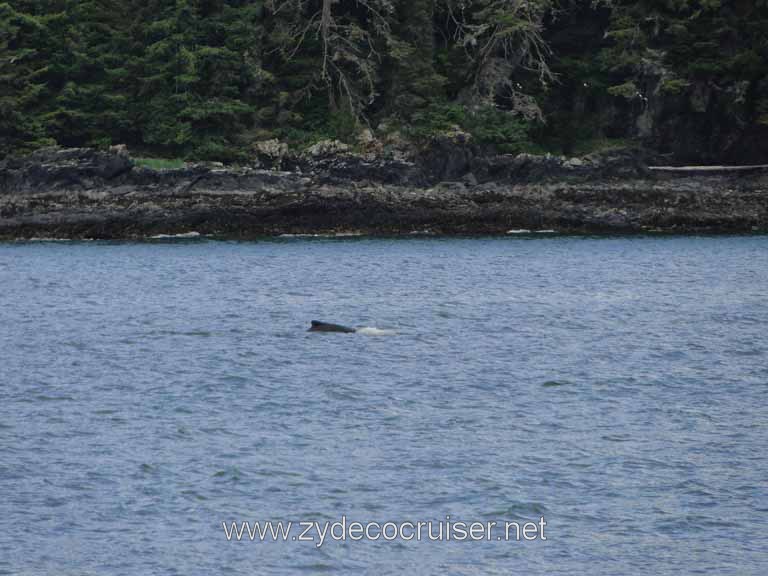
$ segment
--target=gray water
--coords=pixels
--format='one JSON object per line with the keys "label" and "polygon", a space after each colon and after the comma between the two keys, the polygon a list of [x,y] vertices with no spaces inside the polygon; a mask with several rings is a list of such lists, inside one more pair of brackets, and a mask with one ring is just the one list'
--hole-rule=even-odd
{"label": "gray water", "polygon": [[[24,243],[0,245],[0,574],[173,574],[699,574],[765,575],[768,571],[768,343],[768,237],[579,238],[538,236],[503,239],[292,239],[246,243],[199,241],[128,243]],[[546,520],[546,541],[393,541],[259,542],[227,540],[222,521],[439,521],[449,515],[454,522]],[[395,335],[307,334],[310,319],[395,330]]]}

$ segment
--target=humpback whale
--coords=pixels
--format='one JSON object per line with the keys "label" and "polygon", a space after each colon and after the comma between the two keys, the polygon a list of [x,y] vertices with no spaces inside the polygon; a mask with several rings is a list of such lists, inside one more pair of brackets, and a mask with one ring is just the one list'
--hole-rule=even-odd
{"label": "humpback whale", "polygon": [[356,329],[336,324],[323,322],[315,320],[311,320],[311,325],[308,331],[313,332],[332,332],[353,333],[357,331]]}

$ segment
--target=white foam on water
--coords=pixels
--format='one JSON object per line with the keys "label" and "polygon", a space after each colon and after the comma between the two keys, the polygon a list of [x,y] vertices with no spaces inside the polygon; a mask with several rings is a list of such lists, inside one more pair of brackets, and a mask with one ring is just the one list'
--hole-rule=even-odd
{"label": "white foam on water", "polygon": [[191,232],[176,234],[160,234],[151,236],[150,239],[174,239],[197,238],[201,236],[200,232],[192,231]]}
{"label": "white foam on water", "polygon": [[557,231],[553,229],[547,229],[543,230],[537,230],[536,233],[543,233],[552,234],[557,233]]}
{"label": "white foam on water", "polygon": [[393,336],[397,334],[396,330],[386,329],[381,329],[374,327],[362,327],[356,329],[356,333],[369,336]]}
{"label": "white foam on water", "polygon": [[69,238],[47,237],[32,237],[30,238],[25,238],[16,240],[16,242],[54,243],[67,242],[75,242],[79,243],[86,242],[93,242],[97,240],[93,238]]}
{"label": "white foam on water", "polygon": [[531,233],[531,230],[527,229],[514,229],[506,231],[506,234],[527,234]]}
{"label": "white foam on water", "polygon": [[23,239],[22,241],[27,242],[69,242],[74,240],[67,238],[58,238],[36,237],[32,237],[27,239]]}
{"label": "white foam on water", "polygon": [[340,232],[336,233],[298,233],[296,234],[286,233],[278,235],[278,238],[335,238],[356,237],[363,236],[364,232]]}

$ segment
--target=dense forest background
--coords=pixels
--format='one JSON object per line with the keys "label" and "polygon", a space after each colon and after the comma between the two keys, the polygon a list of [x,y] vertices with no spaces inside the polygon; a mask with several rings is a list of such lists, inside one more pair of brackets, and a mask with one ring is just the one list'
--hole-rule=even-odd
{"label": "dense forest background", "polygon": [[768,162],[768,0],[588,0],[17,0],[0,4],[0,156],[55,143],[66,146],[106,146],[119,143],[158,156],[229,161],[247,161],[257,142],[275,138],[298,148],[328,137],[355,144],[363,133],[381,138],[395,134],[414,143],[457,128],[472,135],[473,141],[501,152],[542,151],[573,155],[636,141],[673,161]]}

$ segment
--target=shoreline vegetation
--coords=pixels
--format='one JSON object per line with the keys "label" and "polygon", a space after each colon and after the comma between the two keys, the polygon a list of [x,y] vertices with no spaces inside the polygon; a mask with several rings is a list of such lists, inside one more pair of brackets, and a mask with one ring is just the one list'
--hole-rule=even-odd
{"label": "shoreline vegetation", "polygon": [[762,164],[768,162],[768,5],[764,2],[725,2],[721,0],[525,0],[368,0],[361,2],[329,0],[178,0],[171,2],[124,0],[0,0],[0,156],[25,154],[46,146],[106,148],[121,143],[151,164],[153,157],[247,165],[258,151],[277,142],[295,152],[331,139],[358,152],[396,148],[404,141],[423,143],[453,130],[466,133],[489,154],[547,154],[578,157],[619,147],[640,146],[654,153],[658,165]]}
{"label": "shoreline vegetation", "polygon": [[0,161],[0,239],[135,239],[181,235],[185,237],[210,236],[238,239],[291,235],[499,235],[542,232],[616,234],[651,233],[768,233],[768,166],[730,167],[648,167],[648,154],[639,148],[620,148],[581,157],[521,154],[488,154],[463,135],[451,134],[433,140],[417,151],[386,156],[354,152],[331,140],[299,154],[278,146],[263,151],[249,166],[225,166],[219,163],[185,163],[131,158],[124,146],[105,151],[88,148],[45,148],[23,157],[8,157]]}
{"label": "shoreline vegetation", "polygon": [[196,232],[234,238],[286,234],[502,234],[517,230],[557,230],[563,232],[745,232],[766,231],[766,165],[768,158],[768,7],[765,2],[621,0],[439,0],[311,0],[137,2],[133,0],[0,0],[0,237],[133,238]]}

